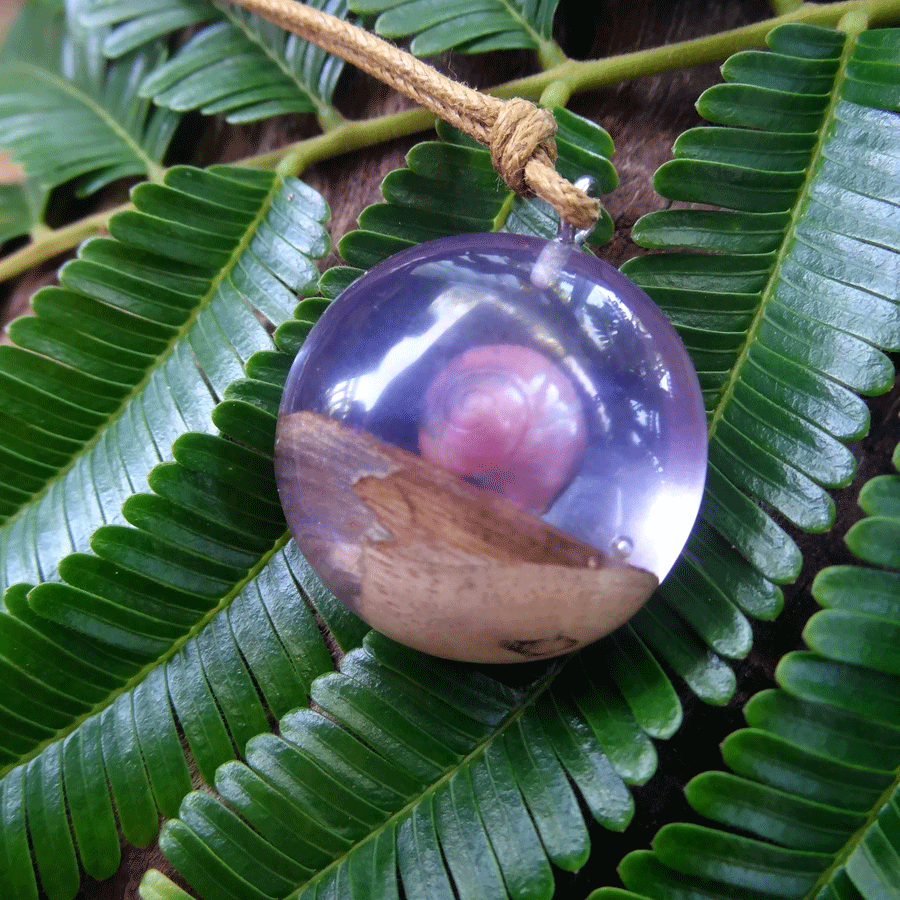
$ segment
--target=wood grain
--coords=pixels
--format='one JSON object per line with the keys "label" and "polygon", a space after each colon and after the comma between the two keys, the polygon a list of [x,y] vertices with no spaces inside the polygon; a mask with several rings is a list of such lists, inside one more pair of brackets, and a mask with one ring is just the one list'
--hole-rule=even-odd
{"label": "wood grain", "polygon": [[613,561],[609,556],[544,522],[501,497],[470,484],[418,456],[315,412],[297,412],[283,418],[278,425],[276,469],[282,501],[302,552],[326,584],[364,620],[389,637],[420,650],[453,659],[484,663],[513,662],[555,656],[593,642],[630,618],[657,587],[658,579],[649,572]]}

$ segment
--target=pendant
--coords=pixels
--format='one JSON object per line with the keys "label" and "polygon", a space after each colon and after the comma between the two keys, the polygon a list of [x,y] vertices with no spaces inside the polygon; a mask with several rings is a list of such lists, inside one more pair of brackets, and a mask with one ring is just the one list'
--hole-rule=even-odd
{"label": "pendant", "polygon": [[588,644],[624,623],[647,599],[681,553],[699,510],[706,473],[706,419],[698,379],[677,333],[647,295],[615,268],[581,250],[571,228],[564,223],[556,240],[497,233],[442,238],[410,248],[371,268],[333,302],[310,333],[290,370],[279,414],[275,455],[278,488],[289,526],[301,551],[327,587],[370,626],[404,644],[441,657],[477,662],[514,662],[556,656]]}

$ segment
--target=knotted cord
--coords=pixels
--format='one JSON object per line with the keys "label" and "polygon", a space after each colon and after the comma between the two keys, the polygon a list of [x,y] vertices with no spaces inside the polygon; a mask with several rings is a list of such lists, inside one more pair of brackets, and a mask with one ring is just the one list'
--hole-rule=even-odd
{"label": "knotted cord", "polygon": [[591,228],[601,215],[600,203],[560,175],[556,169],[555,120],[549,111],[523,99],[502,100],[477,91],[446,77],[409,53],[348,22],[294,0],[233,0],[236,4],[336,55],[409,97],[435,115],[489,147],[493,164],[499,175],[512,190],[525,197],[539,197],[551,205],[561,217],[579,229]]}

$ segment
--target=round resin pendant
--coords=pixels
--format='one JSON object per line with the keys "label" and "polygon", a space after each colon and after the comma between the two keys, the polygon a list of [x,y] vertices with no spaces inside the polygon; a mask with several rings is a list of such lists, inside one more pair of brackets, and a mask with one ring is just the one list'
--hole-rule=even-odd
{"label": "round resin pendant", "polygon": [[706,420],[697,376],[674,329],[645,293],[611,266],[565,242],[504,234],[471,234],[419,244],[375,266],[335,300],[312,330],[291,369],[282,401],[276,439],[276,472],[281,500],[297,544],[328,589],[375,629],[405,644],[443,657],[482,662],[510,662],[559,655],[591,642],[622,624],[642,605],[675,562],[691,531],[701,501],[706,469]]}

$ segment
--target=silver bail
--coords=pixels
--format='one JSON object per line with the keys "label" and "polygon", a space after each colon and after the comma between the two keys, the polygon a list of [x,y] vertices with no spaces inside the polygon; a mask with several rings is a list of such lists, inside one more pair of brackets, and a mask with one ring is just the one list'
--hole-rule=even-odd
{"label": "silver bail", "polygon": [[[558,228],[556,239],[570,245],[581,248],[590,233],[591,228],[578,230],[569,222],[561,217]],[[596,179],[590,175],[583,175],[574,182],[574,186],[585,192],[589,196],[593,198],[599,197]]]}
{"label": "silver bail", "polygon": [[[558,229],[556,237],[545,244],[531,272],[531,283],[540,289],[554,288],[558,286],[560,275],[572,251],[581,248],[592,229],[576,230],[571,223],[560,217]],[[589,175],[584,175],[573,183],[591,197],[598,196],[596,179]]]}

